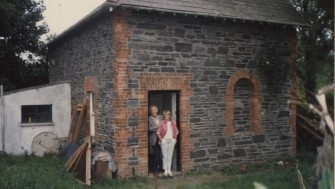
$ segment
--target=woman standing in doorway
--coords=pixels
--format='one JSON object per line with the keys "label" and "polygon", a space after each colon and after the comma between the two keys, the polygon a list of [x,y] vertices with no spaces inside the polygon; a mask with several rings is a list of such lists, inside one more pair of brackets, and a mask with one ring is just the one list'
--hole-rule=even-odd
{"label": "woman standing in doorway", "polygon": [[170,111],[165,110],[163,113],[163,119],[160,123],[160,127],[158,127],[157,132],[157,136],[158,136],[161,147],[163,158],[163,162],[164,176],[168,176],[173,177],[171,170],[172,158],[175,145],[177,141],[177,136],[179,133],[176,123],[172,120]]}

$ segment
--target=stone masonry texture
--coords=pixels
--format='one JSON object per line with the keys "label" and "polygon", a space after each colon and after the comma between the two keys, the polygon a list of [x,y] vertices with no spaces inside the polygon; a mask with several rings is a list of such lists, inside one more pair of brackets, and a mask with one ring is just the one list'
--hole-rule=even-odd
{"label": "stone masonry texture", "polygon": [[[180,90],[180,98],[181,162],[181,170],[185,172],[191,170],[219,170],[228,165],[259,161],[294,154],[295,150],[295,106],[287,104],[290,99],[295,98],[294,93],[295,84],[294,77],[296,50],[295,32],[292,28],[273,24],[272,25],[201,17],[188,16],[184,15],[120,9],[101,16],[49,47],[50,55],[50,82],[70,81],[72,89],[72,104],[82,103],[84,96],[83,87],[84,77],[91,76],[96,78],[99,93],[97,98],[98,132],[97,150],[107,150],[112,154],[118,166],[118,175],[122,177],[143,176],[148,175],[148,117],[148,92],[156,90]],[[283,81],[272,91],[268,90],[265,74],[259,71],[258,66],[264,57],[280,57],[281,64],[290,65],[290,69],[282,73]]]}

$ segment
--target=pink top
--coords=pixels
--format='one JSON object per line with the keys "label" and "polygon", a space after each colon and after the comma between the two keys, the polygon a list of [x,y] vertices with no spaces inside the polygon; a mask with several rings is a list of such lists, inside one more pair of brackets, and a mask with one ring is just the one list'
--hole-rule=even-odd
{"label": "pink top", "polygon": [[[159,126],[161,127],[158,127],[157,131],[157,135],[158,133],[161,137],[163,139],[167,131],[167,121],[163,120],[161,120]],[[177,138],[177,136],[179,133],[179,131],[177,127],[175,122],[171,121],[171,125],[173,138]]]}

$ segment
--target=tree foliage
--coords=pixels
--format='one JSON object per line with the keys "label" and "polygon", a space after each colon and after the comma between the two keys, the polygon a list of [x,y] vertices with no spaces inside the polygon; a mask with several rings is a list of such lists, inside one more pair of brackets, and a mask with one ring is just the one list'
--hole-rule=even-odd
{"label": "tree foliage", "polygon": [[40,36],[44,34],[48,31],[47,25],[43,21],[42,13],[45,9],[43,1],[31,0],[0,0],[0,85],[4,85],[5,91],[8,90],[21,88],[48,82],[47,71],[48,70],[46,60],[46,51],[42,49],[43,43],[40,39]]}
{"label": "tree foliage", "polygon": [[298,43],[299,47],[298,70],[299,68],[298,76],[304,81],[304,85],[307,90],[314,92],[318,89],[333,82],[334,69],[329,69],[334,67],[334,30],[333,32],[334,24],[334,0],[292,0],[293,4],[304,19],[306,20],[310,27],[304,28],[298,28]]}
{"label": "tree foliage", "polygon": [[[307,22],[310,26],[303,28],[298,28],[298,70],[299,82],[303,83],[298,94],[300,106],[297,107],[297,143],[301,145],[302,150],[312,150],[317,152],[318,157],[316,163],[316,173],[318,177],[323,172],[322,178],[319,182],[319,188],[329,188],[330,178],[333,177],[334,143],[333,122],[331,118],[334,114],[333,112],[334,98],[333,93],[327,93],[334,91],[334,86],[329,84],[334,84],[334,4],[334,0],[291,0],[293,4],[301,15]],[[315,142],[310,146],[315,149],[306,148],[306,144],[311,144],[311,140]]]}

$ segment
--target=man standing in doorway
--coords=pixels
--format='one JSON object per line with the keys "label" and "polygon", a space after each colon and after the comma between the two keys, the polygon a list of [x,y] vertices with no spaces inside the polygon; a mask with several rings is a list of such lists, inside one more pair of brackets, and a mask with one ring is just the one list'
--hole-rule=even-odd
{"label": "man standing in doorway", "polygon": [[161,156],[161,148],[159,144],[158,145],[157,135],[156,133],[159,126],[160,121],[162,120],[162,116],[160,115],[158,115],[158,110],[157,106],[153,105],[151,106],[150,107],[150,112],[151,116],[149,118],[149,142],[150,146],[149,150],[150,154],[150,157],[153,157],[153,172],[155,177],[158,177],[159,175],[160,168],[162,159]]}

